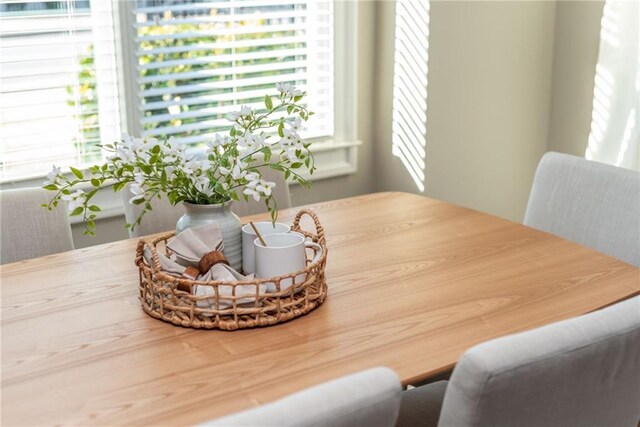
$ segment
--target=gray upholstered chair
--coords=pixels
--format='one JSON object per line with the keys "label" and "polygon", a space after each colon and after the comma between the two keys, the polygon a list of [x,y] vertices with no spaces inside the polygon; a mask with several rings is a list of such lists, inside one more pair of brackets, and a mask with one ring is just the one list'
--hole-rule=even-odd
{"label": "gray upholstered chair", "polygon": [[460,358],[449,382],[444,381],[409,390],[403,393],[398,426],[459,426],[474,427],[487,426],[554,427],[589,426],[636,427],[640,419],[640,295],[599,311],[525,332],[489,341],[471,348]]}
{"label": "gray upholstered chair", "polygon": [[391,369],[379,367],[356,373],[306,389],[269,404],[225,417],[203,424],[207,426],[285,426],[305,427],[310,426],[353,427],[390,427],[395,425],[400,405],[401,393],[401,384],[396,374]]}
{"label": "gray upholstered chair", "polygon": [[26,189],[4,190],[0,192],[0,264],[8,263],[74,249],[70,225],[65,203],[63,203],[51,212],[40,206],[44,203],[48,203],[53,194],[40,188],[24,188]]}
{"label": "gray upholstered chair", "polygon": [[[165,231],[174,230],[178,220],[184,213],[184,208],[180,205],[172,206],[165,196],[159,200],[155,200],[152,204],[152,210],[146,213],[141,222],[133,231],[129,230],[129,237],[136,237]],[[285,209],[291,207],[290,195],[288,186],[281,172],[273,170],[265,167],[261,172],[264,180],[275,182],[276,186],[273,191],[276,202],[279,209]],[[266,212],[266,208],[263,201],[257,202],[251,199],[247,203],[243,200],[234,203],[232,209],[239,217],[256,214]],[[127,187],[122,192],[123,202],[125,213],[127,223],[133,223],[141,212],[143,206],[137,205],[133,205],[128,202],[132,195]]]}
{"label": "gray upholstered chair", "polygon": [[640,267],[640,172],[604,164],[569,155],[551,152],[544,155],[538,165],[523,224],[551,233],[594,249],[631,264]]}

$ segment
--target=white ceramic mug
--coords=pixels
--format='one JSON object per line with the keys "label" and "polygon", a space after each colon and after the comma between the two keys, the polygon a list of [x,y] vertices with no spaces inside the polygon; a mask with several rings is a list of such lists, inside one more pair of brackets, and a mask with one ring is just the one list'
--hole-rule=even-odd
{"label": "white ceramic mug", "polygon": [[[246,275],[252,274],[256,272],[254,243],[253,243],[257,236],[250,224],[247,224],[242,227],[242,263],[243,273]],[[290,226],[283,223],[276,223],[274,224],[270,221],[265,221],[263,222],[254,222],[254,224],[259,231],[263,236],[278,233],[288,233],[290,230]]]}
{"label": "white ceramic mug", "polygon": [[[280,233],[267,235],[263,237],[267,246],[263,246],[258,238],[254,239],[256,270],[256,276],[260,278],[268,278],[282,276],[304,269],[306,266],[306,248],[314,248],[316,253],[311,263],[316,262],[322,255],[322,246],[308,240],[301,234],[293,232],[294,233]],[[280,290],[282,291],[288,288],[292,285],[292,278],[289,278],[280,280]],[[303,283],[306,278],[306,274],[302,273],[295,277],[295,284]],[[267,283],[267,292],[276,292],[275,283]]]}

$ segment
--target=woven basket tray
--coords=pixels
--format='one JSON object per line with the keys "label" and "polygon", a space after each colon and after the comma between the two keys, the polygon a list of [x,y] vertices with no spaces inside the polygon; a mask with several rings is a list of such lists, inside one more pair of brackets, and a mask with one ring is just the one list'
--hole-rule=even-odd
{"label": "woven basket tray", "polygon": [[[166,243],[175,233],[168,233],[154,239],[141,239],[138,243],[135,262],[139,269],[139,282],[140,298],[143,310],[151,316],[180,326],[196,328],[232,330],[272,325],[290,320],[303,315],[315,309],[325,300],[327,293],[325,274],[327,250],[323,228],[314,212],[305,209],[298,211],[291,229],[310,238],[322,248],[322,254],[316,262],[310,263],[315,255],[315,249],[307,248],[307,264],[306,269],[278,277],[239,282],[197,281],[171,276],[161,270],[157,253],[161,251],[167,254]],[[212,287],[214,297],[198,296],[178,289],[179,284],[190,288],[195,285]],[[315,222],[315,234],[300,229],[300,220],[306,214]],[[281,290],[280,282],[286,279],[303,277],[305,281],[293,285],[287,289]],[[149,265],[142,256],[146,246],[151,250],[153,265]],[[265,283],[274,284],[275,291],[265,291]]]}

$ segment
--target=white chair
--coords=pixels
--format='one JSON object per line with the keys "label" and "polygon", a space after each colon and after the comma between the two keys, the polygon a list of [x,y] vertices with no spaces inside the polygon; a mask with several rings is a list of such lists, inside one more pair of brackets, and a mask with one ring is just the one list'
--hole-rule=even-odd
{"label": "white chair", "polygon": [[350,427],[391,427],[395,425],[400,405],[402,386],[397,376],[391,369],[380,367],[360,372],[309,388],[272,403],[205,423],[203,426],[284,426],[309,427],[313,426]]}
{"label": "white chair", "polygon": [[569,155],[550,152],[543,156],[537,169],[524,220],[524,224],[553,234],[592,248],[640,268],[640,172],[604,164]]}
{"label": "white chair", "polygon": [[479,427],[483,426],[558,427],[586,426],[637,427],[640,417],[640,296],[592,313],[525,332],[493,340],[471,348],[460,358],[449,382],[444,381],[409,390],[404,393],[397,426],[456,426]]}
{"label": "white chair", "polygon": [[70,224],[65,202],[61,202],[57,209],[50,211],[40,206],[44,203],[48,203],[54,193],[38,188],[24,188],[26,189],[4,190],[0,192],[0,264],[8,263],[74,249]]}
{"label": "white chair", "polygon": [[[133,231],[129,230],[129,237],[136,237],[165,231],[174,230],[178,220],[184,213],[184,208],[180,205],[172,206],[164,195],[160,200],[155,199],[152,203],[152,210],[144,214],[141,224],[137,225]],[[273,193],[278,209],[285,209],[291,207],[289,188],[281,172],[264,167],[261,171],[263,179],[277,183]],[[246,203],[243,199],[232,204],[232,209],[239,217],[266,212],[266,208],[263,201],[257,202],[251,198]],[[144,206],[130,204],[129,199],[133,196],[128,187],[122,191],[123,204],[127,223],[132,223],[137,219]]]}

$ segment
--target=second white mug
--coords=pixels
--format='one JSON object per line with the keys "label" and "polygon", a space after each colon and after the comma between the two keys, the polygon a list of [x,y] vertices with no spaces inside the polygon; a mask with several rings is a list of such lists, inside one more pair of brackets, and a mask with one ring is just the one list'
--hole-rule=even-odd
{"label": "second white mug", "polygon": [[[256,272],[255,261],[255,256],[254,241],[257,237],[250,223],[242,226],[242,263],[243,273],[246,275],[252,274]],[[258,230],[263,236],[278,233],[288,233],[290,230],[290,226],[283,223],[276,223],[274,224],[270,221],[265,221],[263,222],[254,222],[254,224]]]}

